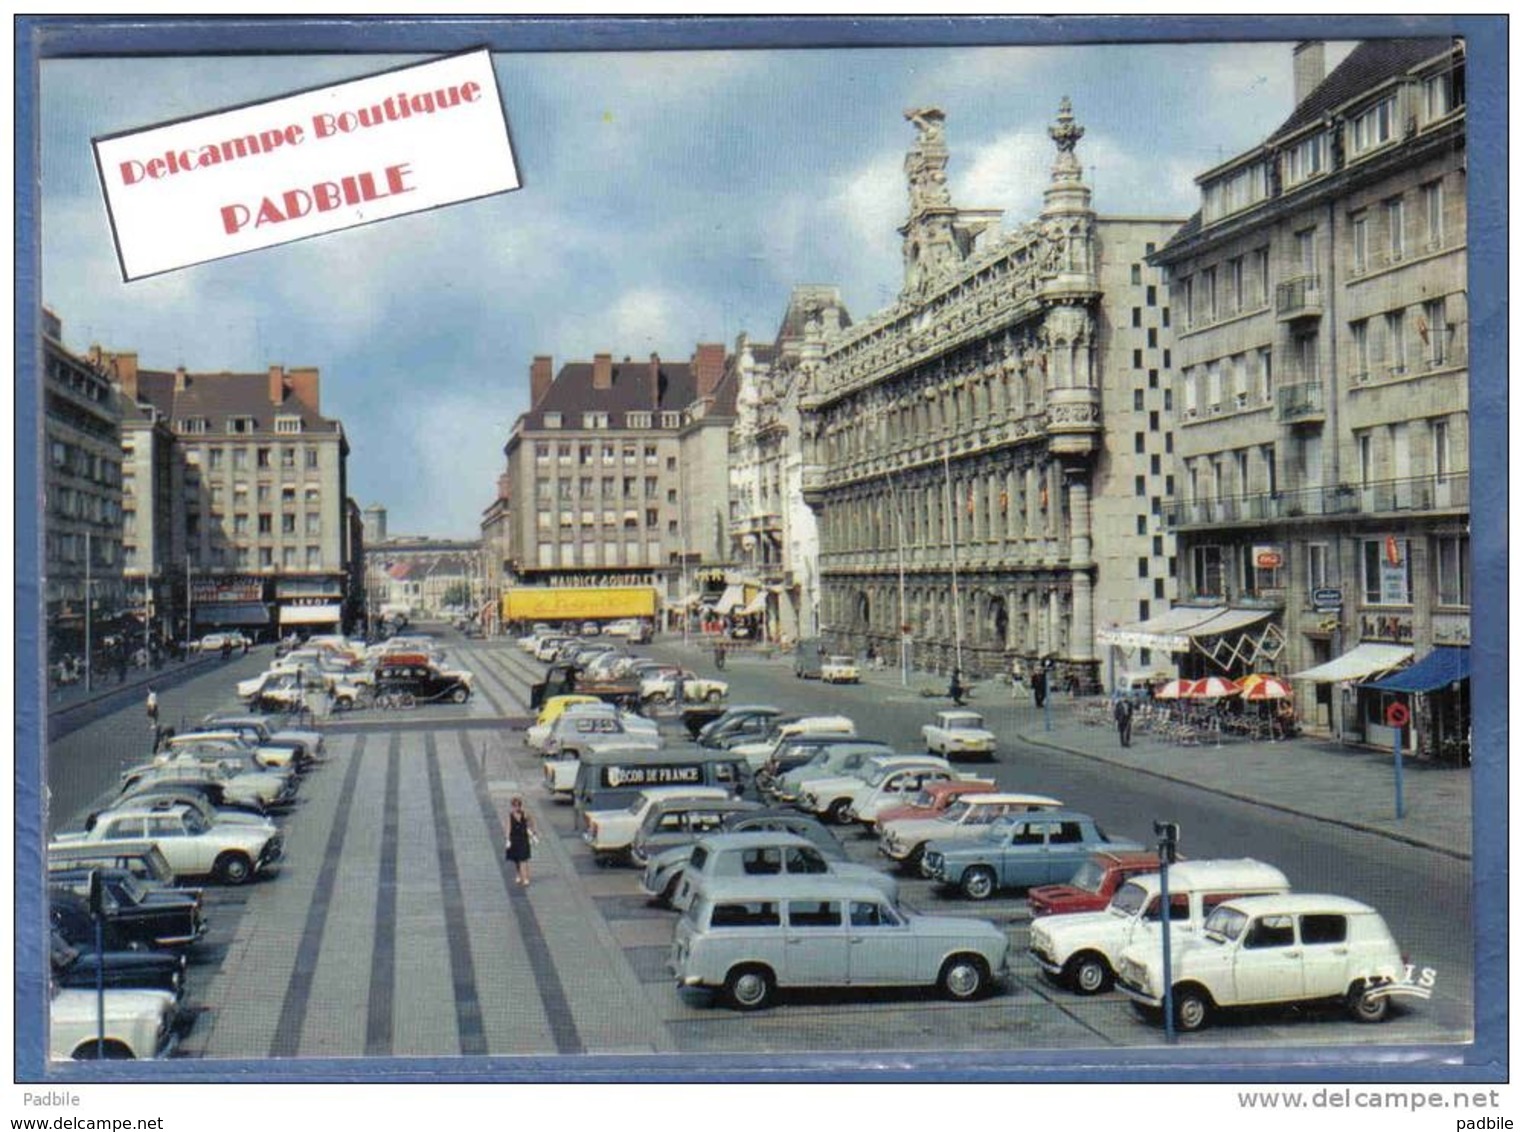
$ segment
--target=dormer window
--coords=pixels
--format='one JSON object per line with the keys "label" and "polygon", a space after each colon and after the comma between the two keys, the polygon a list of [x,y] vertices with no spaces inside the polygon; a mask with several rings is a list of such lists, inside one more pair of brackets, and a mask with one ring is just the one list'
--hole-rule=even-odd
{"label": "dormer window", "polygon": [[209,432],[210,421],[204,417],[181,418],[177,423],[176,431],[185,434],[204,434]]}
{"label": "dormer window", "polygon": [[255,432],[257,425],[255,418],[243,416],[234,416],[227,419],[226,428],[228,433],[237,434],[245,434]]}
{"label": "dormer window", "polygon": [[633,429],[649,429],[652,425],[652,414],[648,412],[631,412],[626,414],[626,427]]}
{"label": "dormer window", "polygon": [[681,424],[681,414],[677,412],[663,412],[661,415],[661,427],[669,429],[679,428]]}
{"label": "dormer window", "polygon": [[278,433],[300,433],[303,429],[303,423],[300,416],[292,415],[284,415],[275,417],[274,430]]}
{"label": "dormer window", "polygon": [[1329,169],[1328,136],[1324,133],[1318,133],[1299,142],[1285,152],[1283,160],[1283,170],[1284,182],[1287,187],[1296,185],[1322,174]]}
{"label": "dormer window", "polygon": [[1386,98],[1355,118],[1350,127],[1350,156],[1357,156],[1390,142],[1393,138],[1396,113],[1396,99],[1393,95]]}
{"label": "dormer window", "polygon": [[562,426],[562,414],[558,412],[545,412],[543,415],[543,427],[546,429],[560,429]]}
{"label": "dormer window", "polygon": [[1203,220],[1209,223],[1226,215],[1239,211],[1265,199],[1268,194],[1267,165],[1261,161],[1206,185],[1203,190]]}

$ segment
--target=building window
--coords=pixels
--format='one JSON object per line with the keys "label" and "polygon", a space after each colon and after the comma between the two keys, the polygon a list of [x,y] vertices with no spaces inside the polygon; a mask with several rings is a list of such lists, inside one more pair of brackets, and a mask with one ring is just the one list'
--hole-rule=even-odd
{"label": "building window", "polygon": [[232,449],[232,466],[234,470],[246,470],[248,453],[246,449],[240,448]]}
{"label": "building window", "polygon": [[1266,347],[1258,350],[1257,357],[1257,382],[1261,401],[1266,403],[1272,399],[1272,362],[1271,349]]}
{"label": "building window", "polygon": [[661,415],[661,428],[674,429],[681,427],[681,413],[677,412],[663,412]]}
{"label": "building window", "polygon": [[1358,457],[1358,467],[1361,486],[1367,487],[1372,484],[1374,477],[1373,454],[1373,434],[1366,431],[1356,434],[1355,438]]}
{"label": "building window", "polygon": [[1465,103],[1464,74],[1462,67],[1425,79],[1423,86],[1424,123],[1431,123],[1441,119]]}
{"label": "building window", "polygon": [[1402,197],[1395,197],[1385,202],[1385,213],[1387,225],[1389,258],[1392,263],[1402,261],[1405,253],[1404,205]]}
{"label": "building window", "polygon": [[1227,262],[1227,274],[1228,296],[1231,312],[1238,313],[1246,309],[1246,301],[1244,263],[1243,257],[1235,257]]}
{"label": "building window", "polygon": [[1448,331],[1445,299],[1441,298],[1436,300],[1424,303],[1422,315],[1418,325],[1418,333],[1427,351],[1429,362],[1432,368],[1442,367],[1446,361],[1446,342]]}
{"label": "building window", "polygon": [[234,531],[235,535],[244,535],[248,533],[249,515],[240,513],[234,515]]}
{"label": "building window", "polygon": [[1224,597],[1224,582],[1222,564],[1222,552],[1219,546],[1205,545],[1192,548],[1192,560],[1193,578],[1196,594],[1199,596]]}
{"label": "building window", "polygon": [[659,463],[657,446],[653,444],[644,445],[644,460],[647,465],[655,466]]}
{"label": "building window", "polygon": [[1192,327],[1195,320],[1194,295],[1194,277],[1187,277],[1182,281],[1181,288],[1182,308],[1184,312],[1184,329],[1188,330]]}
{"label": "building window", "polygon": [[1299,184],[1324,172],[1328,166],[1328,139],[1326,133],[1319,133],[1301,141],[1285,152],[1282,167],[1284,184],[1289,187]]}
{"label": "building window", "polygon": [[1271,496],[1278,495],[1277,469],[1276,456],[1274,445],[1262,445],[1260,449],[1264,476],[1265,489]]}
{"label": "building window", "polygon": [[1367,381],[1370,370],[1368,320],[1360,320],[1350,323],[1350,328],[1352,351],[1352,379],[1357,382]]}
{"label": "building window", "polygon": [[1142,281],[1142,268],[1140,264],[1135,263],[1131,265],[1131,283],[1134,285],[1141,285]]}
{"label": "building window", "polygon": [[296,547],[287,546],[282,548],[281,555],[281,563],[283,568],[289,569],[295,567],[296,563]]}
{"label": "building window", "polygon": [[1431,422],[1431,439],[1434,473],[1437,480],[1442,481],[1449,476],[1452,466],[1452,458],[1450,448],[1450,431],[1448,421],[1443,419],[1436,419]]}
{"label": "building window", "polygon": [[1318,337],[1314,331],[1295,335],[1294,342],[1296,353],[1297,368],[1302,381],[1312,383],[1320,381]]}
{"label": "building window", "polygon": [[1392,536],[1381,539],[1370,539],[1362,541],[1362,556],[1364,601],[1366,605],[1399,606],[1410,605],[1412,600],[1411,565],[1408,540]]}
{"label": "building window", "polygon": [[1354,119],[1350,129],[1350,156],[1357,156],[1392,141],[1396,109],[1395,96],[1383,100]]}
{"label": "building window", "polygon": [[1407,368],[1407,347],[1405,329],[1405,310],[1395,310],[1385,315],[1389,370],[1393,376],[1405,375]]}
{"label": "building window", "polygon": [[1156,285],[1148,285],[1145,294],[1146,305],[1150,307],[1157,305],[1157,289]]}
{"label": "building window", "polygon": [[305,548],[305,565],[307,570],[316,570],[320,568],[321,564],[321,555],[319,547],[310,545]]}
{"label": "building window", "polygon": [[[302,419],[298,416],[283,415],[275,417],[274,428],[275,433],[302,433]],[[248,431],[252,431],[251,427]]]}
{"label": "building window", "polygon": [[1315,279],[1317,271],[1316,242],[1316,228],[1309,228],[1295,233],[1295,254],[1301,275],[1309,279]]}
{"label": "building window", "polygon": [[1147,328],[1147,344],[1149,348],[1157,348],[1158,344],[1158,330],[1154,327]]}
{"label": "building window", "polygon": [[1470,540],[1467,535],[1435,538],[1436,588],[1437,605],[1445,606],[1470,606]]}
{"label": "building window", "polygon": [[256,466],[263,469],[271,467],[271,449],[268,447],[258,447],[256,455]]}
{"label": "building window", "polygon": [[260,513],[258,516],[258,534],[271,534],[273,530],[272,523],[272,515],[268,513]]}
{"label": "building window", "polygon": [[282,514],[282,533],[287,534],[294,534],[296,531],[296,516],[293,514]]}
{"label": "building window", "polygon": [[1213,409],[1218,409],[1221,403],[1222,395],[1220,364],[1216,362],[1209,362],[1206,368],[1207,405]]}
{"label": "building window", "polygon": [[1133,307],[1131,313],[1131,325],[1135,328],[1140,328],[1142,324],[1142,309]]}
{"label": "building window", "polygon": [[559,412],[545,412],[542,417],[542,423],[544,428],[548,430],[559,430],[562,426],[562,414]]}
{"label": "building window", "polygon": [[1433,181],[1421,187],[1422,208],[1426,233],[1426,251],[1438,250],[1443,244],[1443,187],[1441,181]]}
{"label": "building window", "polygon": [[550,452],[550,447],[548,443],[541,442],[535,444],[535,458],[537,462],[545,462],[549,460]]}
{"label": "building window", "polygon": [[1307,587],[1309,591],[1328,587],[1334,579],[1329,567],[1331,562],[1328,543],[1313,542],[1306,545]]}
{"label": "building window", "polygon": [[312,512],[308,512],[305,516],[305,533],[312,535],[321,534],[321,517],[318,513]]}
{"label": "building window", "polygon": [[666,470],[671,471],[675,471],[677,468],[677,459],[673,455],[666,458]]}
{"label": "building window", "polygon": [[1137,577],[1140,579],[1145,579],[1149,577],[1149,558],[1140,556],[1137,560]]}
{"label": "building window", "polygon": [[668,489],[667,494],[667,502],[670,504],[677,504],[677,493],[676,489]]}
{"label": "building window", "polygon": [[269,547],[260,547],[258,554],[258,560],[260,568],[265,569],[272,569],[274,564],[273,548]]}
{"label": "building window", "polygon": [[1361,212],[1351,219],[1352,258],[1351,271],[1353,275],[1363,275],[1368,270],[1368,213]]}
{"label": "building window", "polygon": [[592,430],[599,430],[608,428],[608,414],[601,412],[583,413],[582,420],[582,428]]}
{"label": "building window", "polygon": [[305,454],[305,465],[308,470],[316,470],[319,466],[319,454],[317,450],[309,448]]}
{"label": "building window", "polygon": [[1201,274],[1202,288],[1202,299],[1204,306],[1204,315],[1207,321],[1215,321],[1219,315],[1216,267],[1206,268]]}
{"label": "building window", "polygon": [[648,412],[628,412],[626,416],[626,427],[633,429],[648,429],[652,427],[652,414]]}
{"label": "building window", "polygon": [[208,465],[211,470],[216,470],[221,468],[223,464],[223,449],[213,447],[208,453]]}
{"label": "building window", "polygon": [[1141,432],[1137,432],[1134,436],[1134,453],[1141,454],[1145,452],[1145,434]]}

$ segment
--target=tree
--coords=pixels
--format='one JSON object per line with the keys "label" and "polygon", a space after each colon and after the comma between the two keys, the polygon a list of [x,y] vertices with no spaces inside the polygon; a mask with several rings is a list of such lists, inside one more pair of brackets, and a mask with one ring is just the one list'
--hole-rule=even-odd
{"label": "tree", "polygon": [[465,581],[454,581],[446,588],[443,594],[442,601],[445,607],[465,607],[470,604],[471,596],[471,589],[469,583]]}

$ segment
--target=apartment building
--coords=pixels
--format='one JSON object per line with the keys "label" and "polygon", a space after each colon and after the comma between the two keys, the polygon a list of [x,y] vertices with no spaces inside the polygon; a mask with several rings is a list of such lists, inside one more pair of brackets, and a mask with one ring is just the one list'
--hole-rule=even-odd
{"label": "apartment building", "polygon": [[[1299,712],[1312,725],[1389,745],[1383,714],[1394,698],[1421,695],[1420,730],[1436,742],[1454,742],[1468,727],[1470,591],[1464,45],[1448,38],[1365,41],[1327,74],[1323,44],[1303,42],[1295,48],[1296,105],[1281,127],[1261,143],[1200,174],[1201,211],[1151,260],[1167,270],[1176,336],[1179,496],[1163,513],[1179,544],[1182,605],[1169,622],[1129,627],[1131,644],[1185,642],[1189,619],[1215,610],[1259,620],[1258,645],[1193,657],[1234,674],[1266,667],[1300,676]],[[1413,660],[1418,674],[1377,689],[1371,679]]]}

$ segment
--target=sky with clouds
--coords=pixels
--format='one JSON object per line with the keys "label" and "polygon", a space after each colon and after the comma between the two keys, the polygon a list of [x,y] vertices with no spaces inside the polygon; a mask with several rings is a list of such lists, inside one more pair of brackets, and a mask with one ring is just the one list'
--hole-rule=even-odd
{"label": "sky with clouds", "polygon": [[1290,43],[500,54],[493,56],[523,185],[519,191],[122,284],[89,145],[91,138],[372,73],[429,56],[349,55],[47,60],[40,67],[42,299],[62,320],[66,345],[137,351],[144,368],[261,371],[271,364],[320,367],[323,411],[342,420],[351,443],[350,493],[362,505],[385,504],[392,532],[472,537],[494,492],[508,429],[526,407],[530,358],[548,352],[560,363],[601,353],[686,359],[698,341],[771,340],[795,283],[836,283],[857,319],[892,302],[901,282],[897,228],[908,212],[901,160],[915,133],[903,110],[937,104],[946,110],[952,196],[958,206],[1005,208],[1007,225],[1035,215],[1054,152],[1045,132],[1065,94],[1086,132],[1078,151],[1101,213],[1187,218],[1197,205],[1193,176],[1267,136],[1291,111]]}

